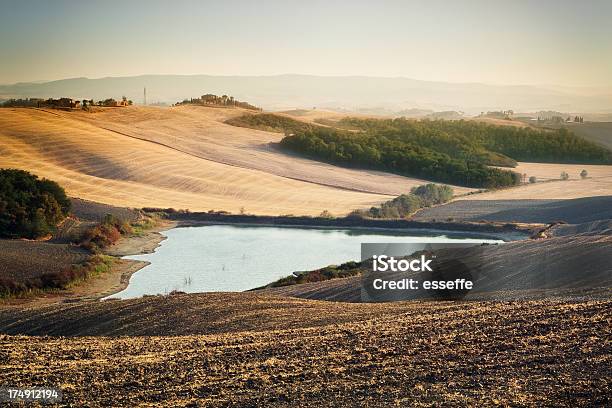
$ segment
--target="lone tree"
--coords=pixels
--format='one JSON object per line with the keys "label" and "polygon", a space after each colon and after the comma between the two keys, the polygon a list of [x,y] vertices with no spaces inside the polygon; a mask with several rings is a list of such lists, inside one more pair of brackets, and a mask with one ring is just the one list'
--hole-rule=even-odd
{"label": "lone tree", "polygon": [[567,172],[563,171],[560,176],[561,180],[568,180],[569,178],[569,174]]}
{"label": "lone tree", "polygon": [[580,172],[580,176],[582,179],[586,179],[588,177],[588,173],[586,169],[584,169]]}

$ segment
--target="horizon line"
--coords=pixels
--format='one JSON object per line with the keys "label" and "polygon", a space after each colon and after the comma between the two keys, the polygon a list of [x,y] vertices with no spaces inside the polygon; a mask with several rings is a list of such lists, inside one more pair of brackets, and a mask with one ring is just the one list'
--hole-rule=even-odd
{"label": "horizon line", "polygon": [[335,74],[327,75],[317,74],[295,73],[262,74],[258,75],[252,74],[235,74],[231,75],[219,74],[192,73],[188,74],[165,74],[148,73],[144,74],[124,75],[95,77],[79,76],[45,80],[37,80],[21,81],[10,83],[0,83],[0,86],[33,85],[50,83],[55,82],[81,79],[88,80],[96,80],[126,78],[151,77],[173,76],[178,77],[194,77],[198,76],[215,77],[239,77],[244,78],[249,77],[264,78],[290,76],[315,77],[322,78],[361,78],[405,80],[416,81],[426,83],[440,83],[458,85],[478,85],[504,87],[521,87],[554,88],[589,89],[594,89],[598,88],[605,89],[612,89],[612,86],[606,85],[571,85],[549,84],[506,84],[486,82],[432,80],[420,79],[404,76],[389,76],[375,75],[353,74]]}

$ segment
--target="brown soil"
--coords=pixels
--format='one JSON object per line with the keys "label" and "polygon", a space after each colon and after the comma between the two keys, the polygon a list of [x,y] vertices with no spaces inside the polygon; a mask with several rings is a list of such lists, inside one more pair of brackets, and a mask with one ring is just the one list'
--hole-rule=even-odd
{"label": "brown soil", "polygon": [[30,278],[36,278],[45,273],[58,273],[68,268],[73,264],[80,263],[88,259],[90,254],[84,250],[69,244],[57,244],[50,242],[46,242],[23,240],[16,240],[0,239],[0,278],[10,279],[20,282]]}
{"label": "brown soil", "polygon": [[602,196],[563,200],[524,199],[508,200],[458,200],[442,205],[420,210],[410,218],[416,221],[431,222],[432,220],[441,221],[451,220],[457,222],[466,221],[519,222],[532,223],[536,222],[543,223],[549,223],[559,221],[575,224],[584,223],[602,219],[612,219],[612,196]]}
{"label": "brown soil", "polygon": [[[461,249],[439,250],[438,255],[446,254],[452,259],[460,260],[470,267],[474,282],[474,289],[469,292],[464,299],[471,300],[493,299],[500,300],[537,299],[554,297],[573,296],[577,293],[588,292],[598,288],[612,288],[612,235],[599,235],[605,233],[600,230],[576,236],[568,235],[544,239],[516,241],[499,245],[491,245]],[[362,302],[362,278],[358,276],[280,287],[261,289],[258,293],[329,301]],[[431,295],[422,291],[410,291],[411,299],[431,298]],[[423,280],[417,272],[412,275],[406,273],[401,276]],[[355,269],[362,271],[368,266],[362,265]]]}
{"label": "brown soil", "polygon": [[[64,290],[50,291],[27,297],[2,300],[0,308],[17,307],[24,305],[30,307],[60,303],[70,303],[101,299],[123,290],[128,286],[131,275],[147,265],[147,262],[116,258],[112,266],[111,271],[88,279]],[[123,238],[111,247],[105,250],[105,254],[117,257],[153,252],[165,238],[159,232],[173,227],[175,223],[163,220],[158,222],[158,225],[139,236]],[[0,257],[6,257],[10,255],[11,259],[5,264],[5,268],[9,268],[15,274],[23,277],[23,269],[14,258],[21,258],[29,261],[28,265],[32,265],[32,273],[41,274],[54,264],[49,263],[49,257],[41,253],[31,258],[23,256],[23,251],[29,251],[29,242],[0,240],[0,247],[12,242],[12,251],[0,252]],[[44,243],[38,244],[46,244],[45,249],[51,248],[55,250],[69,248],[72,252],[76,251],[83,256],[82,260],[67,259],[59,266],[66,268],[75,263],[81,262],[88,258],[90,254],[71,245]],[[3,276],[8,276],[8,272],[2,271]]]}
{"label": "brown soil", "polygon": [[[612,391],[612,355],[609,350],[612,301],[438,302],[412,302],[361,305],[277,298],[246,294],[201,294],[58,306],[11,315],[2,314],[1,331],[14,333],[130,335],[126,337],[56,337],[0,336],[0,383],[14,385],[56,385],[62,388],[66,405],[123,406],[138,404],[150,406],[417,406],[582,406],[607,405]],[[150,338],[141,334],[165,336]]]}

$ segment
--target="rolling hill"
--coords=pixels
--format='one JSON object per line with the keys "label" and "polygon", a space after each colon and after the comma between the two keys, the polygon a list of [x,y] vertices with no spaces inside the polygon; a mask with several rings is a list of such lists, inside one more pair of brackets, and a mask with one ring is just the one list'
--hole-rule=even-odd
{"label": "rolling hill", "polygon": [[[284,134],[231,126],[224,121],[244,114],[244,110],[195,106],[182,106],[172,108],[140,107],[98,109],[94,112],[10,108],[0,109],[0,167],[20,168],[57,181],[73,196],[119,207],[170,207],[196,211],[221,210],[270,215],[292,214],[299,215],[318,215],[325,209],[336,215],[343,215],[356,208],[367,208],[406,192],[427,181],[376,171],[349,169],[289,155],[274,147]],[[520,163],[516,170],[543,180],[557,178],[562,170],[570,174],[570,181],[542,183],[464,197],[484,200],[528,198],[553,199],[573,198],[612,194],[612,166],[567,165]],[[316,113],[305,111],[294,118],[311,122],[318,118],[337,118],[343,115],[326,112]],[[584,181],[577,178],[582,168],[587,168],[590,177]],[[455,186],[455,194],[462,195],[474,190]]]}
{"label": "rolling hill", "polygon": [[276,151],[269,144],[282,138],[281,134],[255,131],[226,125],[222,122],[233,115],[244,113],[240,109],[181,107],[169,109],[132,107],[120,109],[105,109],[95,113],[29,109],[0,109],[0,167],[20,168],[57,181],[73,196],[112,205],[136,207],[146,206],[184,208],[201,211],[214,209],[238,212],[243,208],[247,212],[258,214],[302,214],[317,215],[325,209],[336,214],[344,214],[355,208],[369,207],[424,181],[382,173],[339,169],[333,166],[292,157]]}

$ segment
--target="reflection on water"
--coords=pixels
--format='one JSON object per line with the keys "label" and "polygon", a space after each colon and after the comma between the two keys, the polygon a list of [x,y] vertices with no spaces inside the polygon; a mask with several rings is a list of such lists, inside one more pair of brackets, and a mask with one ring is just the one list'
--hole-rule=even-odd
{"label": "reflection on water", "polygon": [[360,246],[362,242],[420,242],[425,239],[430,242],[499,242],[495,241],[457,235],[452,237],[431,232],[414,232],[321,229],[216,225],[194,227],[176,228],[163,233],[168,237],[153,254],[129,256],[128,259],[147,261],[152,263],[132,275],[128,288],[112,297],[128,298],[151,294],[169,293],[173,290],[188,292],[229,291],[241,291],[264,285],[296,271],[309,270],[360,259]]}

